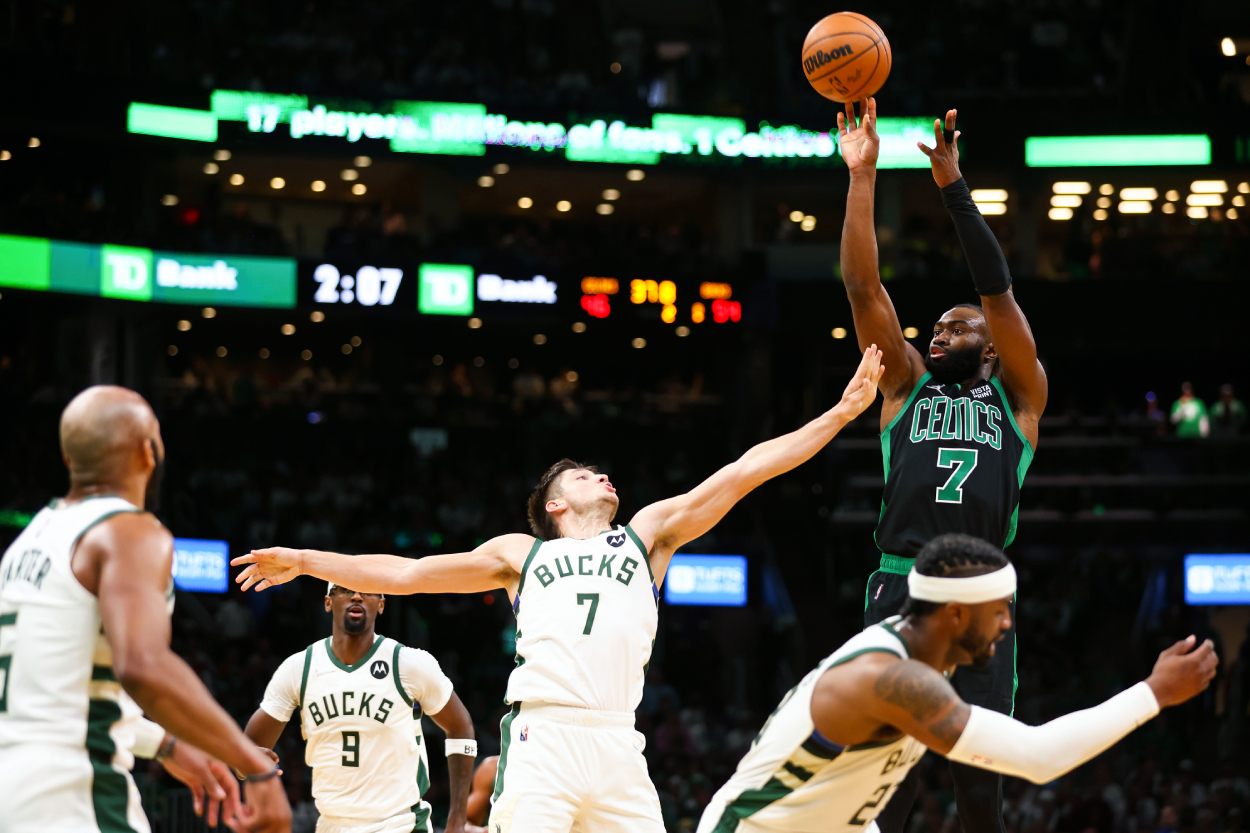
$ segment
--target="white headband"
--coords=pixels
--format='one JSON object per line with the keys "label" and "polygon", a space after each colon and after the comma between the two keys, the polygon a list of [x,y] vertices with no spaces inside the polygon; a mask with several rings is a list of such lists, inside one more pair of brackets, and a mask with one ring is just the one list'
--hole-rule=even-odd
{"label": "white headband", "polygon": [[1017,588],[1017,575],[1013,566],[1009,564],[999,570],[981,575],[965,577],[938,577],[919,574],[913,566],[908,575],[908,587],[910,597],[917,600],[939,603],[951,603],[978,604],[1015,596]]}
{"label": "white headband", "polygon": [[[332,582],[328,582],[326,594],[327,597],[330,596],[333,590],[337,585]],[[379,594],[381,598],[385,598],[384,594]]]}

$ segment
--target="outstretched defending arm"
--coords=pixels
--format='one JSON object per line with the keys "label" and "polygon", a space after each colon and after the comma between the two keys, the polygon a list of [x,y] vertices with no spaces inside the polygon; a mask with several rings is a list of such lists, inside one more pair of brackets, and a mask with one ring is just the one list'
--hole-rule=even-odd
{"label": "outstretched defending arm", "polygon": [[880,351],[872,344],[865,352],[856,373],[836,406],[798,430],[755,446],[735,462],[721,469],[688,493],[647,506],[631,520],[630,525],[648,548],[652,571],[658,584],[662,583],[672,553],[682,545],[706,533],[741,499],[759,485],[806,462],[830,441],[843,427],[866,409],[876,397],[877,385],[883,371]]}
{"label": "outstretched defending arm", "polygon": [[[952,760],[1045,784],[1085,763],[1158,714],[1161,708],[1182,703],[1206,689],[1215,673],[1218,661],[1210,640],[1193,650],[1196,639],[1191,636],[1162,652],[1149,678],[1095,707],[1071,713],[1039,726],[1030,726],[1004,715],[963,702],[942,674],[916,660],[879,660],[855,705],[883,723],[893,726]],[[818,712],[814,699],[813,716],[818,730],[825,731],[821,723],[837,720],[828,707]]]}
{"label": "outstretched defending arm", "polygon": [[391,555],[350,555],[278,547],[256,550],[232,560],[232,566],[249,565],[235,577],[245,591],[253,587],[259,591],[290,581],[300,575],[311,575],[360,592],[397,594],[428,593],[476,593],[502,588],[514,595],[524,559],[535,539],[529,535],[509,534],[491,539],[471,552],[412,559]]}
{"label": "outstretched defending arm", "polygon": [[957,141],[962,132],[954,130],[957,111],[952,109],[946,113],[945,130],[939,120],[934,123],[935,146],[932,150],[922,143],[917,144],[930,160],[935,181],[941,189],[942,200],[953,220],[978,293],[981,299],[991,337],[1001,362],[1004,379],[1018,417],[1022,414],[1036,418],[1043,412],[1048,396],[1047,379],[1038,359],[1036,346],[1030,327],[1011,290],[1011,278],[1006,260],[995,236],[972,199],[970,190],[959,169]]}
{"label": "outstretched defending arm", "polygon": [[853,103],[847,103],[845,112],[837,115],[841,152],[850,172],[850,178],[840,257],[842,276],[852,310],[855,329],[860,348],[865,349],[869,343],[880,346],[886,371],[881,383],[882,392],[887,401],[906,398],[915,382],[924,373],[923,358],[905,339],[890,297],[882,285],[879,272],[877,243],[875,235],[874,197],[879,140],[875,129],[877,108],[874,98],[861,103],[861,117],[857,126]]}

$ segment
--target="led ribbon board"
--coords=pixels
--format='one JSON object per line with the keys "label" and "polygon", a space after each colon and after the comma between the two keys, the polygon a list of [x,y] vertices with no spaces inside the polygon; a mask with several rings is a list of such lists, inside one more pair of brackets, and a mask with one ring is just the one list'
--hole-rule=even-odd
{"label": "led ribbon board", "polygon": [[193,592],[226,593],[228,588],[228,545],[226,541],[182,538],[174,538],[173,580],[177,589]]}
{"label": "led ribbon board", "polygon": [[1184,562],[1185,586],[1185,602],[1190,605],[1250,605],[1250,554],[1191,554],[1186,556]]}
{"label": "led ribbon board", "polygon": [[1207,165],[1211,163],[1211,142],[1206,134],[1186,135],[1065,136],[1059,137],[1027,137],[1025,146],[1026,166],[1033,167],[1161,166],[1166,165]]}
{"label": "led ribbon board", "polygon": [[665,602],[675,605],[730,606],[736,607],[745,606],[747,599],[747,559],[742,555],[693,555],[677,554],[672,557],[665,579]]}
{"label": "led ribbon board", "polygon": [[[132,131],[178,138],[202,138],[211,119],[214,139],[217,121],[243,122],[251,133],[274,133],[280,124],[288,125],[288,136],[297,140],[316,136],[338,138],[352,144],[367,139],[388,141],[391,151],[451,155],[484,155],[489,146],[506,146],[546,152],[563,151],[568,160],[630,164],[655,164],[666,158],[682,157],[720,162],[741,158],[809,160],[816,164],[833,164],[838,154],[836,132],[807,130],[797,126],[775,126],[763,121],[753,131],[739,118],[656,113],[647,127],[632,126],[621,120],[595,119],[571,124],[522,120],[488,112],[484,104],[393,100],[380,104],[232,90],[214,90],[209,111],[180,110],[162,115],[156,105],[131,104],[132,117],[146,114],[145,120],[132,119]],[[881,118],[876,126],[881,139],[880,168],[926,168],[930,164],[915,146],[916,141],[931,138],[931,122],[926,118]],[[199,125],[193,130],[182,123],[189,121]]]}
{"label": "led ribbon board", "polygon": [[294,259],[164,252],[144,248],[73,243],[45,239],[0,235],[0,286],[93,295],[131,300],[201,305],[293,308],[296,300],[296,264]]}

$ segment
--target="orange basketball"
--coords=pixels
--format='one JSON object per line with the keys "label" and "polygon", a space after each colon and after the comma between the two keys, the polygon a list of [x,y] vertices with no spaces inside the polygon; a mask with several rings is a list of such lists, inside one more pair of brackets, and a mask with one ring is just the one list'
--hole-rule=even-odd
{"label": "orange basketball", "polygon": [[837,102],[858,101],[874,95],[886,81],[892,65],[892,55],[889,43],[882,29],[866,16],[850,12],[841,12],[826,16],[815,24],[806,36],[802,51],[803,70],[810,84],[823,96]]}

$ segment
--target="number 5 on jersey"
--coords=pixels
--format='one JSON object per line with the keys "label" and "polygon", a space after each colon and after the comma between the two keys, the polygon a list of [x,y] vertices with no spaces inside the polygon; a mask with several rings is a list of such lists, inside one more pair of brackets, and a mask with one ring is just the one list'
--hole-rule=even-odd
{"label": "number 5 on jersey", "polygon": [[962,448],[939,448],[937,466],[941,468],[955,468],[944,484],[936,490],[936,503],[961,504],[963,499],[963,485],[977,465],[978,450]]}

